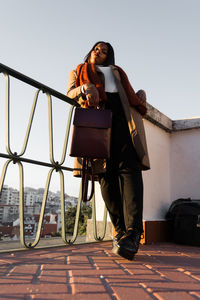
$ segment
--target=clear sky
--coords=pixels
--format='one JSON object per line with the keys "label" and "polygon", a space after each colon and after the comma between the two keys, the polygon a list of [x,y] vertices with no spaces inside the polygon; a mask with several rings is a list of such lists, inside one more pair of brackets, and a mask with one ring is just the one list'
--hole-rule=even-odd
{"label": "clear sky", "polygon": [[[0,22],[0,62],[65,94],[67,85],[69,71],[82,62],[84,57],[96,41],[103,40],[110,42],[115,50],[116,64],[122,67],[126,72],[134,89],[137,90],[141,88],[146,90],[149,103],[173,120],[200,116],[200,89],[199,85],[200,71],[200,36],[199,32],[200,24],[200,0],[104,0],[100,1],[92,0],[36,0],[32,1],[22,0],[0,0],[1,17]],[[32,102],[24,96],[30,92],[22,92],[17,88],[12,92],[13,100],[13,114],[17,120],[15,124],[26,122],[24,110],[28,109]],[[65,122],[65,112],[61,103],[56,106],[58,123],[58,133]],[[44,116],[35,130],[39,143],[43,141],[45,147],[45,139],[39,136],[41,128],[46,126],[41,122],[46,120]],[[0,107],[1,120],[4,110],[3,106],[4,100],[2,91],[0,91]],[[0,88],[5,89],[3,84],[4,78],[0,75]],[[45,105],[41,104],[40,111],[45,115]],[[13,135],[20,139],[20,134],[15,134],[15,126],[14,124]],[[1,140],[4,125],[0,123],[1,129]],[[62,141],[62,134],[58,134]]]}

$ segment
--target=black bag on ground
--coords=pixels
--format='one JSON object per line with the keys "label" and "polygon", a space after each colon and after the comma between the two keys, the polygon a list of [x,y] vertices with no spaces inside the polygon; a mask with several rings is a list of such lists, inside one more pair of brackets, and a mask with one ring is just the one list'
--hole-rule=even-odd
{"label": "black bag on ground", "polygon": [[193,200],[189,198],[187,199],[179,199],[174,201],[171,205],[166,215],[166,218],[170,226],[172,235],[175,242],[189,245],[200,246],[200,200]]}

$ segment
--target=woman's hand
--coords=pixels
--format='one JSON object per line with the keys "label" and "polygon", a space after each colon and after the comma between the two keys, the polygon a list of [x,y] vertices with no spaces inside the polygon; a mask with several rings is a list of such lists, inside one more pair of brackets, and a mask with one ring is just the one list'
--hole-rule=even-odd
{"label": "woman's hand", "polygon": [[140,105],[139,103],[136,107],[138,111],[139,111],[142,116],[143,116],[147,113],[146,102],[146,94],[144,90],[139,90],[136,94],[138,97],[140,101]]}
{"label": "woman's hand", "polygon": [[141,104],[145,105],[146,103],[146,94],[144,90],[140,90],[135,94],[139,97]]}
{"label": "woman's hand", "polygon": [[85,94],[87,101],[86,99],[88,106],[88,107],[92,107],[96,108],[98,106],[99,102],[99,93],[96,87],[94,86],[96,85],[86,83],[86,84],[83,85],[84,94]]}

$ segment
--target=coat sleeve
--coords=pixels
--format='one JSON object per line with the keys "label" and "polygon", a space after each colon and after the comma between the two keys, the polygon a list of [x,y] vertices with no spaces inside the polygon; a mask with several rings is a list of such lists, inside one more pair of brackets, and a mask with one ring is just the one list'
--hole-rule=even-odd
{"label": "coat sleeve", "polygon": [[75,85],[76,81],[77,75],[75,70],[72,71],[70,71],[69,76],[69,78],[67,90],[67,95],[68,97],[73,99],[77,101],[81,106],[84,106],[86,98],[85,100],[81,92],[81,86],[76,87]]}

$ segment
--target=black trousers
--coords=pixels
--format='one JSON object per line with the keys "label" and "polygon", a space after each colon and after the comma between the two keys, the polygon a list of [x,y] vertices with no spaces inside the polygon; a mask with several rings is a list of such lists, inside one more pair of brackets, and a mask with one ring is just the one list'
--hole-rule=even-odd
{"label": "black trousers", "polygon": [[116,231],[132,229],[136,229],[141,232],[143,231],[142,223],[143,201],[143,183],[141,171],[141,166],[131,140],[127,122],[121,105],[121,101],[117,93],[107,93],[107,99],[106,108],[111,109],[113,113],[111,146],[111,155],[107,162],[107,172],[99,175],[99,180],[101,188],[101,193]]}

